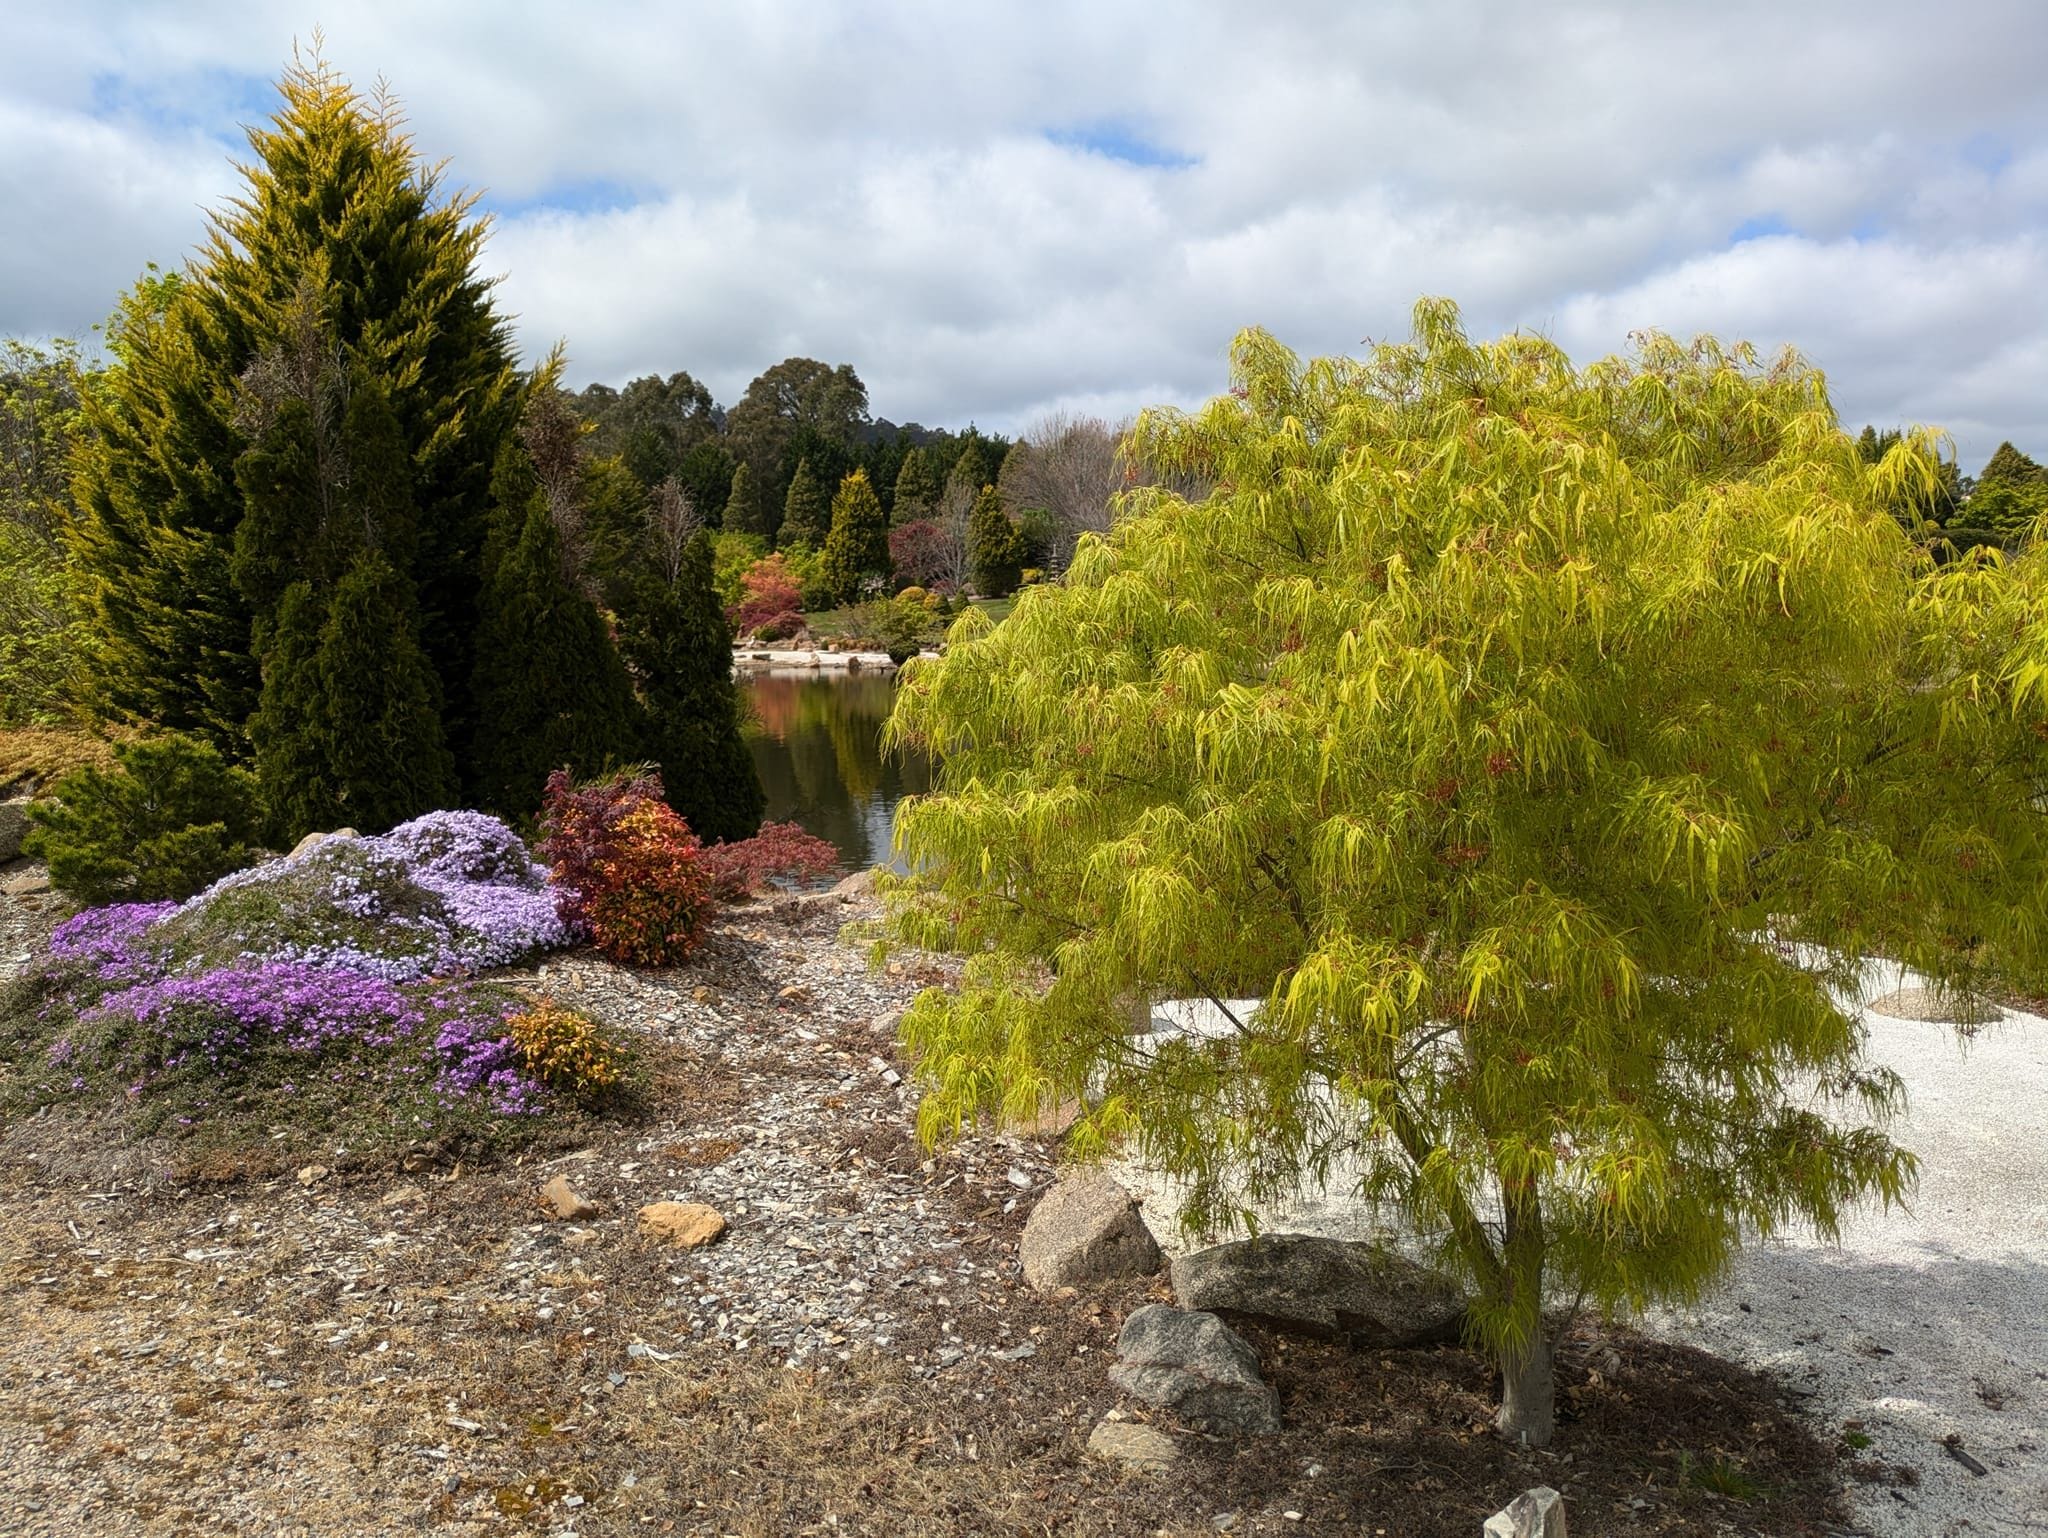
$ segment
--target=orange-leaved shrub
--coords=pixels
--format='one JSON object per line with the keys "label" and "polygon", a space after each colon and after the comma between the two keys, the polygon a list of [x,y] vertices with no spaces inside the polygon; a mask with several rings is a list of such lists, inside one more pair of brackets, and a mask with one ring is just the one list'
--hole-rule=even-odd
{"label": "orange-leaved shrub", "polygon": [[527,1009],[511,1016],[507,1022],[509,1037],[529,1073],[552,1088],[579,1096],[595,1096],[618,1087],[625,1077],[619,1048],[605,1037],[600,1026],[584,1014],[562,1006],[543,996]]}
{"label": "orange-leaved shrub", "polygon": [[648,770],[579,787],[564,769],[550,774],[543,802],[541,855],[548,862],[562,917],[586,930],[595,946],[611,960],[634,965],[671,965],[685,960],[697,943],[711,903],[710,884],[699,863],[699,843],[682,818],[664,803],[660,776]]}

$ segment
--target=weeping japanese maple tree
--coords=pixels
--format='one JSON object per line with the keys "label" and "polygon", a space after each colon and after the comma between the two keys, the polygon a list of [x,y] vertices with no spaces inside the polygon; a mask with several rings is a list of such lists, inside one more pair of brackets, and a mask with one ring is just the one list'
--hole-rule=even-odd
{"label": "weeping japanese maple tree", "polygon": [[[1503,1432],[1539,1444],[1553,1431],[1553,1345],[1562,1307],[1580,1299],[1614,1313],[1696,1296],[1722,1273],[1744,1237],[1804,1225],[1829,1234],[1853,1203],[1903,1198],[1914,1162],[1883,1130],[1902,1099],[1896,1075],[1869,1061],[1852,1002],[1868,955],[1907,960],[1960,989],[1986,964],[2037,971],[2039,702],[2012,709],[2023,671],[1987,620],[2019,590],[1997,561],[1935,572],[1885,508],[1937,466],[1924,436],[1867,466],[1838,427],[1820,375],[1796,358],[1645,335],[1630,355],[1581,368],[1535,335],[1473,343],[1448,302],[1424,301],[1410,342],[1306,364],[1259,331],[1236,342],[1233,390],[1196,414],[1147,413],[1124,450],[1159,485],[1132,490],[1108,535],[1083,539],[1064,584],[1028,590],[1005,624],[963,618],[944,658],[907,669],[891,732],[942,764],[936,791],[904,805],[899,838],[912,870],[890,899],[895,937],[969,955],[961,990],[926,993],[904,1019],[933,1137],[984,1111],[1019,1119],[1064,1096],[1084,1103],[1076,1150],[1123,1149],[1185,1180],[1190,1224],[1224,1228],[1266,1201],[1341,1175],[1364,1201],[1393,1204],[1470,1289],[1472,1332],[1500,1363]],[[1211,1000],[1224,1029],[1160,1037],[1132,1032],[1132,1013],[1166,997]]]}

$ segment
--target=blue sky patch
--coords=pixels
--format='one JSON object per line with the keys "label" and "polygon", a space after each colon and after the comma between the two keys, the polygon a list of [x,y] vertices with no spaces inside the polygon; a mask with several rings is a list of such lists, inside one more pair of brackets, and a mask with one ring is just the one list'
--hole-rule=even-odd
{"label": "blue sky patch", "polygon": [[1068,129],[1048,130],[1044,136],[1054,144],[1140,167],[1173,170],[1187,169],[1199,163],[1196,159],[1152,141],[1128,123],[1110,120]]}
{"label": "blue sky patch", "polygon": [[479,199],[479,208],[503,218],[514,218],[537,212],[549,211],[580,215],[613,212],[634,207],[645,199],[642,192],[625,184],[605,179],[584,179],[551,184],[521,196],[486,191]]}
{"label": "blue sky patch", "polygon": [[116,71],[103,71],[92,76],[86,112],[97,120],[138,122],[160,132],[196,130],[219,138],[239,140],[239,127],[266,122],[280,103],[276,83],[262,75],[215,69],[145,81]]}
{"label": "blue sky patch", "polygon": [[1728,242],[1731,247],[1749,241],[1775,236],[1794,234],[1794,230],[1780,214],[1773,212],[1753,216],[1740,223],[1731,234]]}

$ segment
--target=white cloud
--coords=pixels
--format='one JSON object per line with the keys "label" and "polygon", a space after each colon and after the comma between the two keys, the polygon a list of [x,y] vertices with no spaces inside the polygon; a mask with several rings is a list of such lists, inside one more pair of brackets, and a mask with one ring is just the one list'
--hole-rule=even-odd
{"label": "white cloud", "polygon": [[[506,210],[487,252],[529,350],[567,340],[574,380],[689,368],[730,402],[759,369],[794,352],[855,364],[880,415],[1013,429],[1057,403],[1115,412],[1152,400],[1193,401],[1220,388],[1231,333],[1261,323],[1304,351],[1342,350],[1401,330],[1418,293],[1458,297],[1475,331],[1539,326],[1585,357],[1616,349],[1637,325],[1795,344],[1825,367],[1846,420],[1932,419],[1956,430],[1969,468],[2003,436],[2048,452],[2048,107],[2037,87],[2048,17],[2034,0],[1976,0],[1944,7],[1937,25],[1909,1],[1666,7],[1596,0],[1538,8],[1470,0],[1366,7],[1330,0],[1260,14],[1222,1],[1168,8],[1096,0],[964,9],[927,0],[864,4],[439,6],[377,0],[329,21],[327,55],[361,85],[388,78],[424,151]],[[200,210],[235,190],[228,155],[305,22],[258,0],[200,0],[173,8],[99,1],[0,18],[0,180],[11,236],[0,251],[0,332],[81,331],[148,260],[174,261],[202,235]],[[1128,165],[1085,145],[1146,142],[1184,167]]]}

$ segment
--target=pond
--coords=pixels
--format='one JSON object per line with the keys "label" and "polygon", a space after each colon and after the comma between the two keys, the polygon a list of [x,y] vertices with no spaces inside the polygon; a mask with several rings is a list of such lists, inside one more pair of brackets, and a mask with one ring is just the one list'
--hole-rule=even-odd
{"label": "pond", "polygon": [[741,672],[736,679],[751,712],[746,739],[767,799],[765,818],[778,821],[792,820],[837,847],[849,871],[892,862],[891,837],[895,807],[903,796],[928,790],[932,778],[926,761],[882,754],[881,731],[894,702],[894,673]]}

